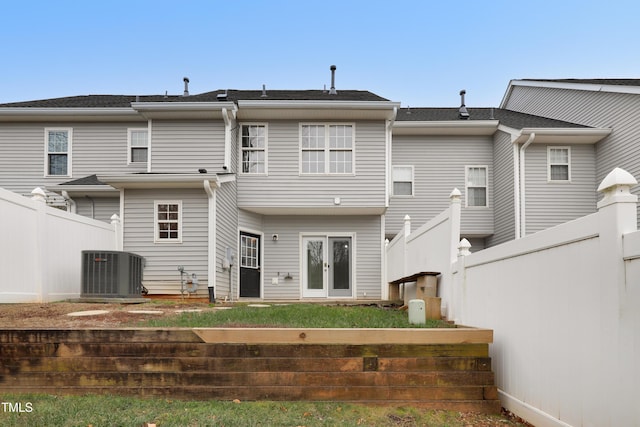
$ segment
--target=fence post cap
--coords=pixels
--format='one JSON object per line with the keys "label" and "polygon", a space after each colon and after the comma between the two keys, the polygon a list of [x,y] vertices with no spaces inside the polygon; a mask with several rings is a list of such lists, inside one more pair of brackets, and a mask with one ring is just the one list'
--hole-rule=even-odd
{"label": "fence post cap", "polygon": [[611,190],[615,187],[626,187],[626,191],[628,192],[629,188],[638,184],[637,180],[627,171],[618,167],[617,167],[608,174],[603,180],[600,184],[597,190],[599,192],[606,192],[607,190]]}
{"label": "fence post cap", "polygon": [[454,198],[460,198],[462,194],[458,188],[454,188],[451,192],[449,196],[449,197],[453,199]]}
{"label": "fence post cap", "polygon": [[32,197],[32,199],[38,201],[42,202],[46,202],[46,194],[42,188],[38,187],[35,188],[35,189],[31,191]]}

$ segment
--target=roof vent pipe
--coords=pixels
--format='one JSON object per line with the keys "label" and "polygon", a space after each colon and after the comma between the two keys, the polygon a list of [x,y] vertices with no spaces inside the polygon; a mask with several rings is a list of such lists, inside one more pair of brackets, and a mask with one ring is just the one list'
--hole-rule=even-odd
{"label": "roof vent pipe", "polygon": [[330,89],[329,94],[336,95],[337,93],[335,86],[335,72],[337,68],[335,65],[331,65],[330,67],[331,73],[331,85]]}
{"label": "roof vent pipe", "polygon": [[465,96],[466,92],[464,89],[460,91],[461,101],[461,105],[459,109],[459,119],[464,120],[470,119],[469,118],[469,113],[465,105]]}
{"label": "roof vent pipe", "polygon": [[189,92],[188,87],[189,83],[189,79],[188,77],[184,77],[183,79],[184,83],[184,91],[183,96],[189,96]]}
{"label": "roof vent pipe", "polygon": [[262,92],[261,97],[267,97],[266,86],[264,83],[262,86]]}

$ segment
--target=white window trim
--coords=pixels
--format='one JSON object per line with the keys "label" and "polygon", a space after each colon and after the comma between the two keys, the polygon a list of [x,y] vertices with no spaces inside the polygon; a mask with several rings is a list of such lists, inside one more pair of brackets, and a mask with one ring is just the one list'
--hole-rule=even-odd
{"label": "white window trim", "polygon": [[[246,122],[240,124],[239,130],[238,145],[238,163],[239,161],[238,169],[239,173],[243,175],[264,176],[268,176],[268,150],[269,132],[269,128],[268,123],[260,122]],[[245,126],[263,126],[265,130],[264,163],[265,170],[263,173],[259,173],[243,172],[243,158],[242,154],[244,150],[242,146],[242,128]]]}
{"label": "white window trim", "polygon": [[[415,169],[414,165],[392,165],[392,180],[391,193],[392,197],[402,198],[402,197],[406,198],[415,197]],[[396,181],[393,177],[395,168],[411,168],[411,194],[407,195],[398,195],[394,194],[394,185]],[[408,182],[406,181],[397,181],[400,182]]]}
{"label": "white window trim", "polygon": [[[473,209],[484,209],[489,207],[490,194],[489,187],[489,170],[488,165],[465,165],[465,207]],[[485,206],[477,206],[469,205],[469,170],[472,168],[485,168],[486,177],[485,194],[486,202]],[[476,188],[481,188],[479,187],[473,187]]]}
{"label": "white window trim", "polygon": [[[44,128],[44,177],[72,177],[72,152],[73,130],[72,128],[60,128],[53,127],[49,128]],[[48,146],[49,132],[53,131],[65,131],[68,133],[67,158],[67,175],[55,175],[49,174],[49,155]]]}
{"label": "white window trim", "polygon": [[[182,243],[183,229],[183,217],[182,200],[154,200],[154,243],[161,244],[169,244]],[[162,239],[159,238],[159,230],[158,209],[159,204],[178,204],[178,239],[172,239],[170,238]]]}
{"label": "white window trim", "polygon": [[[548,183],[570,183],[572,178],[572,167],[571,146],[547,146],[547,179]],[[568,162],[567,167],[568,165],[568,179],[564,180],[552,179],[551,176],[551,167],[552,165],[550,157],[550,153],[552,149],[566,149],[568,154],[567,158]],[[553,164],[561,165],[561,163],[555,163]]]}
{"label": "white window trim", "polygon": [[[150,142],[149,131],[148,127],[143,128],[127,128],[127,165],[148,165],[150,160]],[[137,131],[145,131],[147,134],[147,147],[146,145],[147,153],[147,162],[133,162],[132,157],[132,150],[131,139],[132,133]]]}
{"label": "white window trim", "polygon": [[[355,123],[349,122],[307,122],[299,124],[299,176],[356,176],[356,128]],[[325,144],[324,148],[325,158],[324,162],[325,162],[324,172],[320,173],[304,173],[302,167],[303,163],[302,158],[303,149],[302,144],[302,132],[303,126],[325,126]],[[329,146],[329,126],[351,126],[352,132],[352,145],[351,150],[345,150],[333,149],[336,151],[351,151],[352,155],[351,162],[351,172],[345,173],[330,173],[330,153],[332,150]]]}

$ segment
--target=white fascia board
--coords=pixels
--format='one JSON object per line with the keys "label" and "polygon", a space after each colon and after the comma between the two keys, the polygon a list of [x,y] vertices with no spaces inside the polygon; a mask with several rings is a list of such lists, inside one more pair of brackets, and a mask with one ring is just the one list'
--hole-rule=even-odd
{"label": "white fascia board", "polygon": [[471,121],[463,120],[455,121],[395,121],[392,131],[394,135],[493,135],[498,128],[499,124],[499,120],[475,120]]}
{"label": "white fascia board", "polygon": [[510,86],[540,87],[547,88],[552,88],[567,89],[598,92],[607,92],[633,94],[640,94],[640,86],[616,85],[612,85],[588,83],[554,82],[547,81],[527,80],[511,80]]}
{"label": "white fascia board", "polygon": [[119,194],[119,190],[109,185],[57,185],[53,186],[47,186],[45,190],[59,194],[65,191],[72,195],[77,195],[104,196],[102,197],[111,196],[115,196]]}
{"label": "white fascia board", "polygon": [[383,215],[386,211],[386,207],[382,206],[376,207],[364,207],[326,206],[304,207],[261,206],[239,206],[240,209],[263,215],[345,215]]}
{"label": "white fascia board", "polygon": [[217,174],[141,174],[137,175],[99,175],[97,179],[115,188],[119,189],[123,188],[132,189],[173,188],[203,188],[203,183],[206,179],[217,187],[219,187],[220,182]]}
{"label": "white fascia board", "polygon": [[384,101],[346,101],[324,100],[308,100],[304,101],[296,100],[275,100],[271,101],[265,100],[238,100],[239,109],[245,108],[260,109],[258,108],[279,109],[293,109],[297,108],[304,109],[335,109],[378,110],[391,110],[400,108],[400,102]]}
{"label": "white fascia board", "polygon": [[535,133],[536,137],[532,144],[595,144],[609,135],[612,130],[607,128],[523,128],[512,142],[519,143],[526,141],[531,134]]}
{"label": "white fascia board", "polygon": [[220,111],[224,108],[233,109],[235,105],[233,102],[132,102],[131,107],[137,111]]}

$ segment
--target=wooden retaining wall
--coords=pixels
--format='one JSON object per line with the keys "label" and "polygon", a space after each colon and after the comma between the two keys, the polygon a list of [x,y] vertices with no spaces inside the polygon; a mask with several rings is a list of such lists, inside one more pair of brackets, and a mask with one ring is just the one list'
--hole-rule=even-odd
{"label": "wooden retaining wall", "polygon": [[498,413],[500,408],[488,351],[493,333],[485,330],[456,330],[460,336],[454,340],[447,331],[418,329],[399,330],[229,329],[64,329],[0,330],[0,392],[64,394],[111,394],[145,396],[163,396],[183,399],[336,401],[417,406],[438,409]]}

